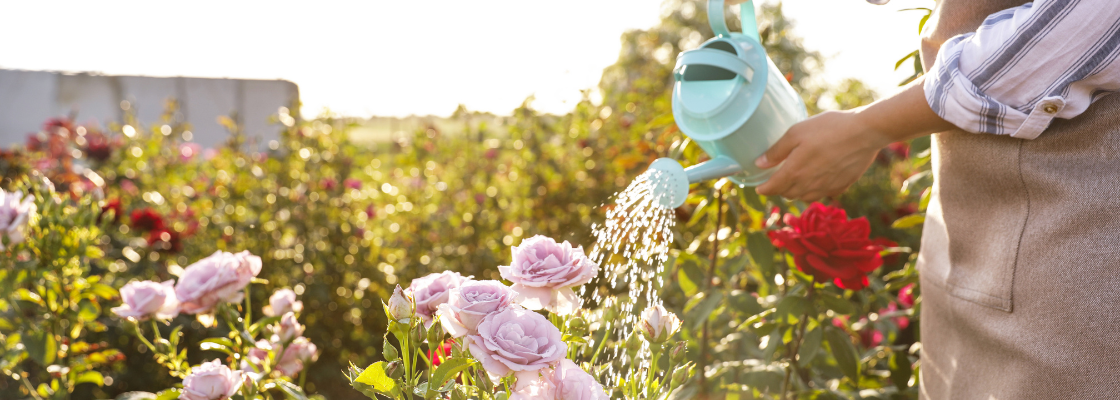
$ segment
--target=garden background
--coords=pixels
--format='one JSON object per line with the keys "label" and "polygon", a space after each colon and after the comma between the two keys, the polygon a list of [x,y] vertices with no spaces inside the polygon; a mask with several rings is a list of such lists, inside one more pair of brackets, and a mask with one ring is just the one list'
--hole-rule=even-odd
{"label": "garden background", "polygon": [[[602,221],[610,198],[657,158],[671,155],[691,165],[707,157],[673,125],[669,100],[673,56],[712,36],[700,1],[670,0],[670,12],[652,29],[626,32],[618,61],[603,72],[600,102],[586,98],[564,116],[535,112],[530,98],[508,118],[460,109],[447,121],[380,142],[353,140],[363,121],[327,115],[304,120],[295,104],[277,114],[274,121],[287,127],[277,141],[259,142],[245,136],[232,118],[223,120],[231,134],[226,146],[203,150],[182,137],[191,128],[170,100],[162,121],[127,120],[107,126],[77,126],[66,117],[50,121],[23,146],[4,150],[0,157],[5,190],[46,176],[62,196],[92,207],[72,221],[56,221],[63,237],[83,242],[82,253],[60,255],[40,269],[0,269],[0,336],[5,342],[0,398],[30,398],[29,385],[53,398],[110,398],[133,390],[157,392],[177,383],[108,309],[120,303],[115,290],[132,279],[167,280],[215,250],[248,251],[264,259],[260,277],[272,287],[291,287],[304,303],[305,336],[318,345],[320,358],[305,369],[307,393],[333,399],[362,398],[341,373],[350,363],[365,365],[380,359],[387,320],[380,305],[395,285],[448,269],[483,279],[499,279],[496,266],[509,264],[509,247],[537,234],[591,247],[591,224]],[[677,209],[674,248],[662,277],[665,306],[683,317],[689,357],[701,371],[694,382],[700,394],[718,398],[750,398],[774,392],[783,375],[770,364],[791,340],[780,331],[755,324],[770,295],[785,294],[783,260],[766,237],[774,209],[796,213],[806,205],[758,196],[751,190],[720,181],[694,185],[687,205]],[[871,221],[872,237],[891,250],[866,291],[842,293],[824,313],[851,339],[856,366],[820,357],[820,393],[844,389],[884,398],[916,398],[917,324],[914,262],[928,187],[928,139],[886,148],[870,171],[847,194],[825,201]],[[769,54],[815,115],[826,105],[845,110],[871,102],[876,95],[855,79],[827,87],[812,79],[823,67],[823,56],[806,50],[779,5],[767,5],[760,11],[761,38]],[[200,339],[228,334],[225,327],[206,328],[187,315],[178,316],[191,365],[222,355],[215,351],[195,350]],[[159,231],[137,225],[137,212],[158,214],[167,228]],[[267,304],[271,289],[249,291],[252,304]],[[840,352],[817,334],[814,351]],[[900,68],[921,69],[905,58]]]}

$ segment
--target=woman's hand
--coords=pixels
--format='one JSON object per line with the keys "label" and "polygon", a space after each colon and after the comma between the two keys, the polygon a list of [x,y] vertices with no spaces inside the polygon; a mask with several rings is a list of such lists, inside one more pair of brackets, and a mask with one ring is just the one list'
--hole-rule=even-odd
{"label": "woman's hand", "polygon": [[785,161],[778,171],[765,183],[757,187],[757,192],[766,195],[779,195],[786,198],[813,201],[821,198],[840,194],[858,179],[874,160],[879,150],[891,142],[886,136],[873,130],[863,121],[859,112],[853,111],[838,112],[833,111],[820,114],[792,126],[783,137],[755,162],[759,168],[769,168]]}
{"label": "woman's hand", "polygon": [[870,165],[880,149],[891,143],[949,130],[955,127],[934,113],[926,101],[923,88],[924,78],[919,78],[904,90],[892,96],[856,110],[822,113],[792,126],[783,137],[755,162],[760,168],[769,168],[782,164],[776,173],[765,183],[757,187],[757,192],[764,195],[778,195],[786,198],[812,201],[841,193],[857,180]]}

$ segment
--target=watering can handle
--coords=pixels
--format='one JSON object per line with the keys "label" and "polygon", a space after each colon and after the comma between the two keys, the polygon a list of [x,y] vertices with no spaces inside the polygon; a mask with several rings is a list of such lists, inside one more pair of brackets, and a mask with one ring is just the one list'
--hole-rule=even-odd
{"label": "watering can handle", "polygon": [[[716,36],[729,36],[730,32],[726,24],[724,17],[724,0],[708,0],[708,12],[709,24]],[[745,35],[756,40],[760,40],[758,33],[757,23],[753,1],[749,0],[740,4],[740,11],[742,30]]]}

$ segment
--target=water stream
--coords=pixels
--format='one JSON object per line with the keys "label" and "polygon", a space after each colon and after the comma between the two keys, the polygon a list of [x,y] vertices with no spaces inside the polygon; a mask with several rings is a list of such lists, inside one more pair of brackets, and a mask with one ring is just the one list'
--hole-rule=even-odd
{"label": "water stream", "polygon": [[[654,203],[654,190],[667,186],[668,182],[658,179],[661,171],[651,170],[640,175],[624,190],[613,196],[613,205],[607,210],[605,223],[591,225],[595,240],[589,255],[592,260],[599,264],[603,273],[591,284],[584,287],[596,288],[606,285],[612,294],[624,291],[625,295],[604,295],[598,291],[590,294],[591,299],[605,308],[617,307],[619,311],[617,318],[602,321],[601,329],[609,332],[604,341],[613,337],[620,341],[618,346],[608,346],[600,356],[600,360],[618,360],[626,356],[626,348],[623,344],[638,322],[642,310],[635,307],[661,304],[658,292],[664,283],[660,276],[669,257],[669,251],[673,241],[673,228],[676,220],[674,210],[660,207]],[[615,371],[613,366],[606,371],[610,385],[617,385],[626,371]],[[646,367],[649,361],[646,356],[639,356],[637,360],[628,360],[635,367]],[[591,342],[592,349],[599,344]],[[638,354],[647,354],[644,350]]]}

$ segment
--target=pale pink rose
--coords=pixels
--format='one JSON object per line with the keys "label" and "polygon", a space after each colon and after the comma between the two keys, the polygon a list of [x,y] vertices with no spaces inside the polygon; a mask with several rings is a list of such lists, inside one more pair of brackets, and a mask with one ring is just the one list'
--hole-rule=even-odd
{"label": "pale pink rose", "polygon": [[303,303],[297,300],[295,292],[290,289],[285,288],[276,291],[269,297],[269,305],[263,306],[263,313],[268,316],[281,316],[289,312],[293,312],[298,313],[302,311]]}
{"label": "pale pink rose", "polygon": [[240,366],[241,371],[248,373],[262,373],[269,358],[269,353],[273,348],[270,342],[262,339],[257,341],[254,347],[250,349],[242,360]]}
{"label": "pale pink rose", "polygon": [[212,255],[196,262],[185,269],[175,288],[182,312],[192,314],[204,314],[212,312],[219,303],[226,302],[240,302],[244,295],[243,290],[262,269],[262,260],[245,250],[237,254],[219,251]]}
{"label": "pale pink rose", "polygon": [[179,303],[173,288],[174,282],[170,280],[161,283],[146,281],[130,282],[120,289],[120,294],[123,302],[121,306],[112,308],[111,311],[122,318],[132,318],[138,320],[145,320],[151,317],[159,319],[167,319],[177,317]]}
{"label": "pale pink rose", "polygon": [[673,313],[669,312],[661,305],[654,305],[646,308],[641,314],[641,318],[638,325],[638,329],[647,340],[653,343],[661,343],[673,336],[679,329],[681,325],[680,319]]}
{"label": "pale pink rose", "polygon": [[525,240],[518,246],[514,246],[512,250],[513,261],[510,266],[498,266],[501,277],[514,283],[512,289],[518,293],[517,301],[525,307],[532,310],[544,309],[560,315],[569,315],[580,307],[580,298],[571,288],[587,283],[598,274],[598,266],[585,255],[582,247],[573,248],[569,242],[558,243],[550,238],[538,235]]}
{"label": "pale pink rose", "polygon": [[400,285],[397,285],[387,305],[389,317],[393,320],[403,324],[409,324],[414,314],[415,305],[413,299],[409,293],[401,289]]}
{"label": "pale pink rose", "polygon": [[518,379],[518,390],[538,379],[541,370],[550,367],[565,357],[567,350],[567,346],[559,330],[543,316],[535,312],[516,307],[512,307],[503,311],[490,314],[477,326],[478,335],[467,336],[471,355],[479,360],[487,372],[493,376],[505,377],[514,374]]}
{"label": "pale pink rose", "polygon": [[517,294],[504,284],[497,281],[487,280],[485,281],[468,281],[457,287],[450,290],[447,303],[440,305],[437,313],[444,328],[450,335],[457,338],[470,334],[477,334],[477,326],[487,315],[504,310],[510,306]]}
{"label": "pale pink rose", "polygon": [[196,143],[190,142],[184,143],[180,146],[180,161],[185,162],[189,161],[200,154],[202,151],[202,146]]}
{"label": "pale pink rose", "polygon": [[449,291],[470,279],[455,272],[446,271],[441,273],[435,273],[413,280],[406,292],[414,301],[416,315],[420,317],[427,327],[431,326],[434,314],[437,310],[439,305],[447,302],[449,297]]}
{"label": "pale pink rose", "polygon": [[179,400],[224,400],[229,398],[240,390],[245,380],[244,374],[241,370],[234,371],[216,360],[202,364],[193,368],[192,373],[183,380],[183,388],[179,396]]}
{"label": "pale pink rose", "polygon": [[305,328],[298,321],[293,312],[289,312],[284,314],[280,321],[273,326],[274,341],[281,343],[286,343],[302,334]]}
{"label": "pale pink rose", "polygon": [[510,400],[609,400],[610,398],[600,383],[591,375],[570,360],[564,359],[554,369],[542,371],[540,378],[534,381],[511,394]]}
{"label": "pale pink rose", "polygon": [[278,359],[275,368],[283,374],[289,377],[294,377],[305,368],[305,363],[313,362],[318,356],[318,352],[316,346],[307,339],[303,337],[299,337],[294,340],[285,348],[278,347],[276,356]]}
{"label": "pale pink rose", "polygon": [[[32,195],[23,196],[22,192],[18,191],[14,192],[6,192],[0,188],[0,234],[7,238],[6,242],[8,246],[19,244],[25,240],[26,230],[29,223],[30,217],[35,212],[37,208]],[[6,249],[4,239],[0,239],[0,252]]]}

